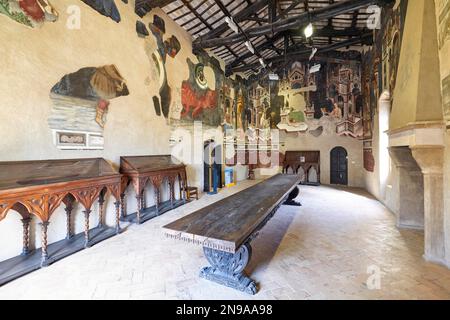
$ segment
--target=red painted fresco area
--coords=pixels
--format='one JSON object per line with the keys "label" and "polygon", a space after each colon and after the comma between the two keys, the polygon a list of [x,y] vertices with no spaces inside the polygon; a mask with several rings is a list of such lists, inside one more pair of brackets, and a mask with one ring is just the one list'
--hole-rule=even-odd
{"label": "red painted fresco area", "polygon": [[43,11],[39,5],[36,0],[23,0],[18,2],[22,10],[30,17],[36,21],[43,21],[45,16]]}
{"label": "red painted fresco area", "polygon": [[370,172],[374,172],[375,162],[375,160],[373,156],[372,151],[371,149],[365,149],[363,155],[364,163],[364,167],[366,171]]}
{"label": "red painted fresco area", "polygon": [[215,109],[217,106],[217,92],[209,89],[198,92],[192,89],[191,85],[186,81],[182,83],[181,96],[181,101],[183,108],[181,115],[181,117],[188,117],[192,112],[192,118],[194,119],[199,117],[205,109]]}

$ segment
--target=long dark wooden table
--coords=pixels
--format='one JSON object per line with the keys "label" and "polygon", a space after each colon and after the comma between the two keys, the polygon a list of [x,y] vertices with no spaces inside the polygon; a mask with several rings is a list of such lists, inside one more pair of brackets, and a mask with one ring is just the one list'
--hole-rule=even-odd
{"label": "long dark wooden table", "polygon": [[257,290],[256,283],[244,274],[244,270],[250,259],[252,250],[250,243],[257,235],[259,231],[273,216],[283,202],[290,204],[298,194],[298,185],[301,178],[296,175],[284,175],[278,174],[256,185],[217,202],[164,226],[166,236],[171,238],[203,246],[205,256],[211,265],[202,269],[200,273],[201,277],[250,294],[255,294]]}

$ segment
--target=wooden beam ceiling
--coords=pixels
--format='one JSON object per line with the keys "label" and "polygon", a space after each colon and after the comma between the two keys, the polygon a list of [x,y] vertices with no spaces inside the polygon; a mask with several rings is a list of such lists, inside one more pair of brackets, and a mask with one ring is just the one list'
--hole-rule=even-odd
{"label": "wooden beam ceiling", "polygon": [[[150,7],[159,4],[168,15],[193,36],[193,52],[208,49],[217,56],[225,61],[227,74],[233,71],[244,71],[246,75],[261,68],[258,59],[262,58],[267,64],[279,66],[287,58],[309,56],[313,46],[319,50],[318,54],[325,54],[337,46],[341,48],[368,42],[367,38],[369,33],[365,23],[369,16],[365,9],[370,5],[381,5],[392,4],[396,0],[232,0],[177,0],[173,1],[163,0],[136,0],[136,5]],[[305,39],[302,30],[309,22],[313,23],[316,29],[312,38]],[[232,17],[239,26],[239,34],[234,34],[224,20],[226,16]],[[251,53],[243,43],[247,41],[252,42],[256,54]]]}
{"label": "wooden beam ceiling", "polygon": [[[292,29],[296,29],[304,26],[310,22],[316,22],[360,9],[379,2],[379,0],[345,0],[347,1],[338,2],[328,6],[315,10],[312,12],[305,12],[299,15],[281,20],[261,26],[255,27],[245,30],[248,37],[251,38],[267,34],[275,33]],[[193,46],[198,48],[200,47],[204,49],[219,46],[226,44],[231,44],[244,41],[246,40],[244,34],[237,34],[226,37],[213,38],[209,38],[202,37],[194,41]]]}
{"label": "wooden beam ceiling", "polygon": [[[370,31],[364,35],[360,37],[354,38],[336,43],[322,48],[318,51],[317,55],[318,57],[322,54],[339,49],[349,47],[354,45],[363,44],[371,44],[373,39],[373,35]],[[277,63],[282,62],[285,60],[295,60],[304,59],[309,57],[311,53],[311,48],[305,47],[298,50],[290,52],[288,51],[285,55],[281,56],[274,57],[266,59],[267,63]],[[258,64],[254,63],[241,67],[237,67],[230,70],[233,72],[243,72],[254,68],[258,66]]]}

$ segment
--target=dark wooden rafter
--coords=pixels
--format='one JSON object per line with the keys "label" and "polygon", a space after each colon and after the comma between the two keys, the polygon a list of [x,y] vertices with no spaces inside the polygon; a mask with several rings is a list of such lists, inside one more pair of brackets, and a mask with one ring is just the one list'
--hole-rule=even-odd
{"label": "dark wooden rafter", "polygon": [[[253,15],[257,12],[258,12],[266,6],[268,2],[268,0],[259,0],[245,8],[245,9],[239,12],[233,17],[234,21],[238,23],[243,21],[248,17]],[[202,39],[213,38],[218,36],[222,34],[229,29],[228,25],[226,23],[222,23],[222,24],[212,30],[207,34],[201,37]]]}
{"label": "dark wooden rafter", "polygon": [[[361,9],[370,5],[382,2],[391,2],[391,0],[344,0],[346,1],[337,2],[328,6],[317,9],[311,12],[305,12],[296,16],[278,20],[275,22],[260,26],[255,27],[245,30],[248,37],[252,38],[260,36],[298,28],[303,26],[310,22],[315,22],[328,19],[343,14]],[[245,41],[245,36],[241,34],[220,38],[201,37],[194,41],[194,47],[201,48],[208,48]]]}
{"label": "dark wooden rafter", "polygon": [[161,7],[161,8],[171,3],[177,1],[175,0],[136,0],[135,3],[135,13],[141,17],[141,18],[147,14],[152,9],[157,7]]}
{"label": "dark wooden rafter", "polygon": [[[273,17],[272,18],[274,22],[278,18],[276,10],[276,7],[274,11],[273,7],[277,4],[279,4],[279,2],[274,0],[270,0],[275,2],[274,4],[268,3],[269,7],[272,6],[272,13]],[[270,49],[274,51],[278,54],[280,54],[282,53],[273,43],[267,47]],[[270,23],[270,16],[271,14],[269,9],[269,17],[265,20],[267,20],[266,23]],[[264,35],[265,38],[268,43],[270,39],[268,35]],[[247,0],[247,3],[250,7],[252,4],[250,0]],[[260,21],[256,21],[261,27],[262,23],[261,21]],[[258,12],[255,12],[255,16],[258,17]],[[245,20],[248,20],[248,18],[245,18]]]}
{"label": "dark wooden rafter", "polygon": [[[226,7],[221,1],[222,0],[214,0],[215,2],[222,11],[226,16],[231,17],[231,14]],[[245,31],[240,27],[238,23],[236,23],[240,32],[240,34],[243,34],[247,41],[251,44],[251,42],[250,40],[246,35]],[[264,58],[259,52],[255,50],[255,53],[259,58],[264,60]]]}
{"label": "dark wooden rafter", "polygon": [[[337,30],[332,27],[327,26],[314,32],[316,36],[327,37],[335,36],[336,37],[356,37],[361,36],[367,33],[369,31],[366,29],[359,30],[355,29],[349,29]],[[267,42],[263,43],[255,48],[256,51],[261,51],[266,49],[274,42],[286,35],[290,37],[291,41],[293,41],[292,38],[293,33],[289,32],[280,32],[275,35]],[[230,68],[236,67],[247,59],[253,55],[249,52],[240,56],[229,64]],[[295,42],[293,45],[296,46]]]}
{"label": "dark wooden rafter", "polygon": [[[357,37],[329,45],[318,50],[317,57],[321,54],[339,49],[348,47],[353,45],[364,44],[371,44],[373,39],[373,32],[368,32],[361,37]],[[266,59],[266,63],[279,63],[288,60],[307,58],[311,55],[311,48],[305,47],[298,50],[289,52],[289,51],[283,56],[278,56]],[[231,71],[234,72],[244,72],[251,69],[258,67],[258,63],[253,63],[245,66],[233,68]]]}
{"label": "dark wooden rafter", "polygon": [[282,18],[286,18],[289,13],[293,10],[297,8],[297,6],[303,2],[305,0],[295,0],[297,1],[293,1],[287,8],[280,12],[279,17]]}
{"label": "dark wooden rafter", "polygon": [[[205,18],[196,11],[195,8],[193,8],[189,0],[182,0],[183,3],[194,15],[198,19],[207,27],[211,30],[215,29],[207,22]],[[238,55],[227,45],[225,45],[225,47],[233,56],[238,57]]]}

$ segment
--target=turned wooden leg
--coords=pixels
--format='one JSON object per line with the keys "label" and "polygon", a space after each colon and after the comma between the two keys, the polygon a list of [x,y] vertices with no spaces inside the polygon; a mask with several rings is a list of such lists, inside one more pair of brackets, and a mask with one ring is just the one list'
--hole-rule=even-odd
{"label": "turned wooden leg", "polygon": [[104,209],[105,197],[103,192],[102,192],[99,197],[98,204],[99,202],[99,219],[98,226],[99,228],[103,227],[104,213]]}
{"label": "turned wooden leg", "polygon": [[84,230],[85,236],[85,247],[86,249],[89,245],[89,219],[91,211],[87,209],[84,211],[83,212],[85,216],[85,232]]}
{"label": "turned wooden leg", "polygon": [[31,220],[30,216],[29,218],[26,218],[22,219],[23,229],[23,247],[21,256],[22,255],[27,255],[29,252],[29,227]]}
{"label": "turned wooden leg", "polygon": [[120,232],[120,210],[121,202],[119,201],[117,201],[113,204],[115,204],[116,212],[116,234],[119,234]]}
{"label": "turned wooden leg", "polygon": [[155,186],[154,196],[155,202],[156,213],[158,216],[159,212],[160,195],[160,193],[159,188]]}
{"label": "turned wooden leg", "polygon": [[125,218],[127,216],[125,202],[125,193],[123,193],[120,195],[121,209],[121,214],[122,218]]}
{"label": "turned wooden leg", "polygon": [[40,223],[41,229],[41,241],[42,245],[41,252],[42,252],[41,259],[41,266],[45,266],[48,265],[48,239],[47,234],[49,222],[47,221]]}
{"label": "turned wooden leg", "polygon": [[183,198],[182,193],[182,188],[181,179],[178,179],[179,185],[179,190],[180,200],[184,199]]}
{"label": "turned wooden leg", "polygon": [[141,222],[142,205],[141,195],[137,195],[136,197],[137,203],[137,223],[140,224]]}
{"label": "turned wooden leg", "polygon": [[71,224],[71,216],[73,208],[72,205],[67,205],[65,209],[66,215],[66,239],[68,239],[72,238],[73,234],[72,235]]}
{"label": "turned wooden leg", "polygon": [[143,190],[141,194],[141,206],[142,210],[145,210],[146,206],[145,195],[145,190]]}
{"label": "turned wooden leg", "polygon": [[170,191],[170,196],[171,206],[175,205],[174,204],[175,198],[175,194],[174,183],[169,183]]}

